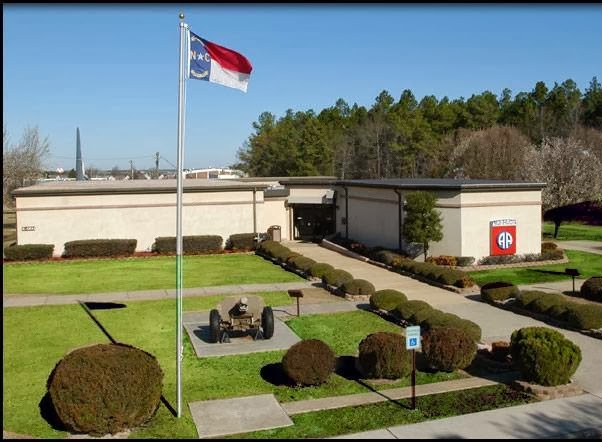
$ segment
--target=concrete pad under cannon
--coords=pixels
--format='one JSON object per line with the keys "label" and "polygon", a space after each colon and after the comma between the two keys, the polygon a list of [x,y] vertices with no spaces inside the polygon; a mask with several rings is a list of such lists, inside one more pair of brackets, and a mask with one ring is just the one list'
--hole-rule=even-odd
{"label": "concrete pad under cannon", "polygon": [[231,342],[227,343],[213,343],[209,342],[209,312],[187,312],[183,314],[183,325],[188,334],[192,344],[198,357],[211,357],[253,353],[266,351],[285,350],[289,348],[294,344],[301,340],[285,323],[274,316],[274,335],[269,339],[261,339],[253,340],[252,336],[231,337]]}
{"label": "concrete pad under cannon", "polygon": [[199,438],[207,438],[289,426],[293,425],[292,421],[284,411],[272,393],[261,395],[237,398],[194,402],[190,403],[189,407],[198,432]]}

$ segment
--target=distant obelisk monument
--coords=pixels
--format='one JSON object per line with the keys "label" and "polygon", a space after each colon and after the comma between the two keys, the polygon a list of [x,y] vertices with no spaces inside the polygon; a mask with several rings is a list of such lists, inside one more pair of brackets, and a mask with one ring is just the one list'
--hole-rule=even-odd
{"label": "distant obelisk monument", "polygon": [[79,127],[77,127],[76,136],[76,181],[84,181],[85,179],[84,175],[82,158],[81,149],[80,134]]}

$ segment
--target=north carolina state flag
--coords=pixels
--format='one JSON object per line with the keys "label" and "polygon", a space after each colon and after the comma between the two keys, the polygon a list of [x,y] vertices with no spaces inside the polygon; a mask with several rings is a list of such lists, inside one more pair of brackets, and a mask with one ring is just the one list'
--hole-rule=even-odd
{"label": "north carolina state flag", "polygon": [[248,59],[241,54],[237,52],[204,39],[191,32],[190,33],[189,44],[190,49],[189,64],[189,78],[204,80],[240,90],[246,92],[249,79],[252,70],[252,66]]}

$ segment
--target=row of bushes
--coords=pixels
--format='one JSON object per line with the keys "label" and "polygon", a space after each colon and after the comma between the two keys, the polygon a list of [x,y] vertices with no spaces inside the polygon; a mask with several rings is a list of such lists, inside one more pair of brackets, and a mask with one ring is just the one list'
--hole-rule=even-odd
{"label": "row of bushes", "polygon": [[428,330],[439,327],[457,328],[462,330],[473,339],[475,343],[480,341],[482,332],[480,326],[472,321],[460,317],[454,314],[444,312],[433,307],[425,301],[417,300],[408,300],[405,294],[396,290],[388,289],[377,291],[370,299],[370,304],[373,310],[384,310],[397,320],[401,320],[415,325],[419,325],[421,329]]}
{"label": "row of bushes", "polygon": [[[397,379],[405,377],[411,373],[412,365],[411,352],[407,350],[404,336],[398,333],[388,332],[376,332],[364,337],[358,347],[358,368],[363,378],[371,379]],[[325,383],[336,368],[336,356],[332,349],[323,341],[316,339],[307,339],[294,344],[285,354],[282,360],[282,369],[287,376],[296,386],[312,386]],[[477,350],[476,344],[469,335],[460,329],[445,327],[436,327],[425,332],[422,338],[422,353],[427,366],[432,370],[449,372],[467,367],[475,357]]]}
{"label": "row of bushes", "polygon": [[543,252],[539,254],[531,253],[533,254],[511,255],[487,256],[480,259],[478,263],[480,265],[493,265],[517,263],[528,262],[532,262],[554,260],[560,260],[564,258],[564,253],[562,249],[556,249]]}
{"label": "row of bushes", "polygon": [[[84,257],[109,257],[132,256],[136,250],[137,239],[91,239],[89,240],[76,240],[65,243],[63,257],[69,258]],[[6,259],[16,261],[50,259],[54,251],[54,244],[27,244],[25,245],[13,245],[4,249]],[[212,253],[218,253],[222,251],[223,238],[218,235],[192,235],[183,237],[183,250],[185,255]],[[225,248],[230,250],[245,251],[255,250],[255,234],[251,233],[232,234],[226,242]],[[157,237],[152,247],[152,251],[161,254],[176,254],[176,236],[172,237]]]}
{"label": "row of bushes", "polygon": [[446,266],[470,266],[475,262],[475,258],[471,256],[459,256],[441,255],[439,256],[431,256],[426,259],[427,263]]}
{"label": "row of bushes", "polygon": [[337,269],[326,263],[319,263],[311,259],[291,250],[280,243],[272,240],[265,240],[260,243],[257,248],[258,252],[270,256],[280,263],[285,264],[294,269],[299,271],[305,275],[321,279],[324,284],[329,286],[333,286],[340,289],[346,293],[353,295],[372,295],[375,291],[373,284],[368,281],[360,279],[354,279],[350,273],[342,269]]}
{"label": "row of bushes", "polygon": [[[481,286],[481,298],[485,301],[493,304],[497,301],[505,301],[513,298],[516,306],[535,313],[546,315],[558,321],[564,322],[572,327],[583,330],[597,329],[602,328],[602,306],[590,304],[577,303],[559,294],[539,291],[521,291],[513,284],[506,282],[493,282]],[[602,278],[594,276],[594,284],[602,284]],[[584,283],[587,292],[589,284]]]}

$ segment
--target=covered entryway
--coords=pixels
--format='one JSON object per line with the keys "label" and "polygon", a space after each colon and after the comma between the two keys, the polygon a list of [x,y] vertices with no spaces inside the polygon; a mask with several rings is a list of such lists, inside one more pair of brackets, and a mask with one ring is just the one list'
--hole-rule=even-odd
{"label": "covered entryway", "polygon": [[335,233],[335,209],[333,204],[291,204],[293,220],[293,239],[298,240],[318,241],[327,236]]}

